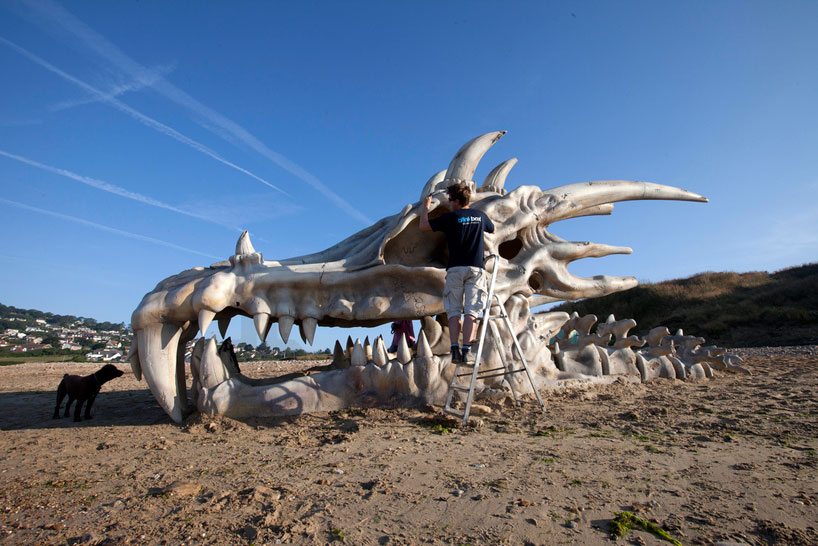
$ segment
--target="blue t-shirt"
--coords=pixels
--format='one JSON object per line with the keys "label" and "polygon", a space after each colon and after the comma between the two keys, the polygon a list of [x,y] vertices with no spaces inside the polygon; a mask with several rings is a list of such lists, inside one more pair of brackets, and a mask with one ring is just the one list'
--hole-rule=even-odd
{"label": "blue t-shirt", "polygon": [[428,220],[432,230],[442,232],[446,235],[449,252],[449,260],[447,268],[462,266],[471,266],[484,268],[484,232],[493,233],[496,228],[488,217],[481,211],[469,208],[465,208],[455,211],[451,211],[437,218]]}

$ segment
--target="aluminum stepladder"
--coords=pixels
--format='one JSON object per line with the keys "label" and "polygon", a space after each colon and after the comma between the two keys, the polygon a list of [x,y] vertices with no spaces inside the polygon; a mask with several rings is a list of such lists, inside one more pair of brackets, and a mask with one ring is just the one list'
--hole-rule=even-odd
{"label": "aluminum stepladder", "polygon": [[[484,308],[480,317],[481,322],[479,340],[475,357],[474,363],[461,362],[455,364],[455,370],[450,384],[444,409],[447,414],[462,418],[463,427],[467,424],[472,403],[477,380],[495,377],[504,376],[511,389],[516,405],[520,407],[520,400],[511,378],[513,374],[525,372],[541,408],[545,413],[545,405],[536,387],[532,376],[506,310],[498,296],[494,291],[498,269],[498,256],[494,254],[488,258],[494,259],[489,288]],[[485,345],[487,331],[489,327],[503,366],[480,370],[481,359]],[[502,340],[497,326],[494,321],[500,318],[510,334],[522,368],[512,369],[513,361],[511,365],[507,360]],[[467,392],[465,408],[462,413],[452,407],[455,392]],[[470,377],[469,387],[465,387],[457,384],[459,377]],[[492,302],[496,297],[497,314],[491,315]],[[470,372],[460,373],[462,368],[471,368]]]}

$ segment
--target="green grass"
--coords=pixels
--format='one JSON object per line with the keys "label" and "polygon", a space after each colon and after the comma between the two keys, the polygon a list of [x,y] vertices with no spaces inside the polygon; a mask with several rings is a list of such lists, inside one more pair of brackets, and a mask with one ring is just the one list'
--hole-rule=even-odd
{"label": "green grass", "polygon": [[23,354],[20,355],[8,356],[0,356],[0,366],[6,365],[10,365],[33,362],[35,363],[56,362],[70,362],[75,355],[56,355],[34,356],[26,356]]}

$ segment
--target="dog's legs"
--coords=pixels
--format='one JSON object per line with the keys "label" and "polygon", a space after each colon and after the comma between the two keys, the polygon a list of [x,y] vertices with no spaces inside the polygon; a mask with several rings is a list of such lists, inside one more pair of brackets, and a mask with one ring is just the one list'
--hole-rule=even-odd
{"label": "dog's legs", "polygon": [[58,419],[60,416],[60,407],[63,400],[66,394],[66,389],[65,380],[62,380],[58,386],[56,404],[53,417],[54,419]]}
{"label": "dog's legs", "polygon": [[83,403],[86,400],[78,397],[74,412],[74,417],[73,421],[76,422],[80,422],[81,420],[80,416]]}
{"label": "dog's legs", "polygon": [[94,396],[89,397],[86,403],[85,415],[85,419],[92,419],[92,417],[90,413],[91,411],[91,407],[95,401],[96,395],[92,395]]}
{"label": "dog's legs", "polygon": [[73,403],[75,399],[69,394],[68,393],[68,398],[65,409],[64,413],[64,417],[69,417],[70,415],[70,407],[72,403]]}

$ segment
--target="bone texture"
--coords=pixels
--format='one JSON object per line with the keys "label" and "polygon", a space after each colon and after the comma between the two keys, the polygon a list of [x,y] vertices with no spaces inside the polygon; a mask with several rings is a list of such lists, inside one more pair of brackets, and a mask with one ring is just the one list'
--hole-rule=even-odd
{"label": "bone texture", "polygon": [[[387,354],[382,341],[335,344],[332,369],[283,382],[249,380],[236,370],[216,371],[220,361],[208,356],[213,344],[201,345],[190,366],[198,366],[194,400],[197,410],[228,415],[285,414],[320,411],[383,400],[435,401],[451,376],[448,331],[442,298],[446,250],[443,234],[420,231],[418,224],[423,198],[432,196],[432,218],[446,211],[445,187],[463,180],[475,189],[474,174],[480,160],[506,132],[496,131],[473,138],[457,152],[445,171],[439,170],[422,187],[419,200],[321,252],[277,261],[265,261],[245,230],[227,260],[168,277],[144,297],[131,318],[138,348],[129,356],[136,376],[143,376],[161,407],[178,423],[190,409],[184,377],[184,344],[198,333],[204,336],[214,319],[223,338],[231,318],[239,314],[253,319],[259,338],[264,340],[275,322],[286,344],[295,325],[305,343],[312,344],[317,327],[369,327],[404,319],[421,320],[423,343],[414,355],[404,339],[395,355]],[[506,189],[515,158],[499,164],[472,195],[472,207],[488,214],[497,230],[486,237],[486,251],[500,258],[487,266],[497,270],[496,292],[513,318],[514,331],[538,375],[537,385],[568,377],[596,377],[623,374],[646,380],[658,377],[700,378],[717,371],[743,371],[740,362],[703,345],[703,340],[657,330],[646,337],[647,348],[633,351],[645,341],[626,334],[633,324],[612,320],[592,333],[595,317],[531,314],[530,308],[549,302],[601,296],[636,286],[636,278],[599,275],[583,279],[568,272],[569,263],[583,258],[631,253],[629,248],[596,243],[565,241],[550,231],[550,226],[564,219],[611,213],[615,201],[658,199],[704,202],[706,198],[684,190],[645,182],[623,181],[580,182],[545,190],[530,184]],[[501,347],[487,342],[486,364],[497,363],[500,350],[511,356],[509,332],[501,332]],[[578,334],[573,341],[562,339],[559,347],[550,340],[562,326],[561,321]],[[500,376],[485,387],[501,388],[505,380]]]}

